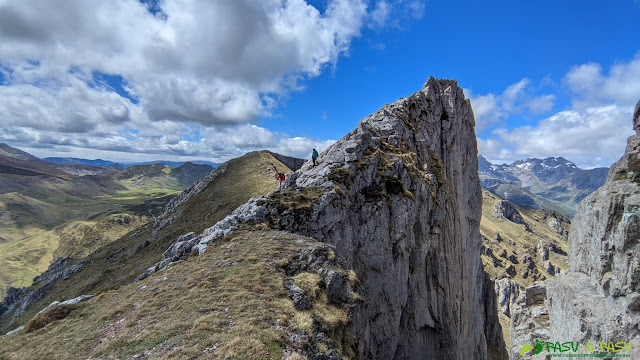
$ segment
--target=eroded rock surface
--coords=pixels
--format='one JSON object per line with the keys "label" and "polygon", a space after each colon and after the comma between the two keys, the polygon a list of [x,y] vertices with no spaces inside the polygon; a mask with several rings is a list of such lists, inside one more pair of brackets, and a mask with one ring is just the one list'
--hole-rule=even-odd
{"label": "eroded rock surface", "polygon": [[[570,273],[556,277],[548,284],[549,310],[551,319],[550,336],[554,338],[572,339],[576,341],[632,342],[640,345],[640,313],[637,308],[640,286],[640,135],[638,125],[640,121],[640,101],[634,115],[634,128],[637,134],[628,138],[626,151],[622,158],[611,167],[606,183],[594,193],[583,200],[573,221],[569,236],[570,247],[569,252]],[[640,357],[640,347],[632,347],[632,358]]]}
{"label": "eroded rock surface", "polygon": [[[569,237],[569,272],[554,277],[546,283],[546,307],[549,319],[548,332],[549,341],[571,341],[583,344],[605,342],[632,342],[631,358],[640,358],[640,347],[634,345],[640,343],[640,314],[639,309],[640,297],[640,101],[635,109],[633,123],[636,134],[628,138],[626,151],[622,158],[611,167],[607,180],[602,187],[582,201],[572,222]],[[517,353],[524,342],[533,340],[520,337],[524,331],[512,333],[511,358],[520,358]],[[527,307],[522,308],[521,322],[512,324],[512,329],[519,324],[535,324],[535,316],[531,316],[539,307]]]}
{"label": "eroded rock surface", "polygon": [[63,258],[56,258],[45,272],[38,276],[34,277],[33,281],[32,288],[15,288],[9,287],[4,299],[0,304],[0,318],[12,314],[10,323],[12,323],[28,310],[35,302],[45,296],[50,286],[57,280],[61,278],[65,280],[82,269],[85,264],[86,259],[72,265],[73,259],[67,257]]}
{"label": "eroded rock surface", "polygon": [[[252,199],[219,223],[189,241],[192,250],[205,251],[208,244],[224,236],[224,232],[244,223],[265,223],[273,228],[300,233],[335,246],[337,254],[345,259],[346,268],[353,269],[361,281],[363,301],[351,313],[351,329],[358,339],[361,358],[394,359],[483,359],[487,357],[487,338],[484,331],[485,323],[497,324],[497,320],[487,321],[486,291],[494,300],[493,286],[486,286],[480,258],[481,242],[479,231],[482,198],[479,180],[473,115],[470,104],[455,81],[430,78],[421,91],[385,106],[360,122],[355,129],[320,155],[318,167],[308,161],[297,171],[288,176],[283,190]],[[339,291],[341,280],[331,278]],[[341,291],[332,294],[340,301]],[[181,254],[191,250],[180,247]]]}

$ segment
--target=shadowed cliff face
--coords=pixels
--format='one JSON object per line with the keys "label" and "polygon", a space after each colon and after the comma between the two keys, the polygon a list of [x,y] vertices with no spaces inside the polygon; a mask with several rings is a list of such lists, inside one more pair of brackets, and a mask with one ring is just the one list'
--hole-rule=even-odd
{"label": "shadowed cliff face", "polygon": [[[612,165],[604,185],[580,203],[569,233],[569,256],[570,272],[553,278],[542,286],[537,302],[529,301],[522,305],[524,316],[520,316],[515,325],[526,330],[514,333],[512,324],[511,358],[520,358],[518,352],[526,339],[525,332],[531,332],[532,327],[525,325],[536,323],[535,318],[545,315],[548,320],[544,326],[535,326],[549,338],[545,341],[578,342],[584,345],[590,341],[594,344],[601,342],[633,342],[630,353],[632,358],[640,357],[640,327],[640,225],[640,101],[635,109],[633,123],[636,134],[628,138],[626,151],[620,160]],[[537,356],[547,355],[542,353]]]}

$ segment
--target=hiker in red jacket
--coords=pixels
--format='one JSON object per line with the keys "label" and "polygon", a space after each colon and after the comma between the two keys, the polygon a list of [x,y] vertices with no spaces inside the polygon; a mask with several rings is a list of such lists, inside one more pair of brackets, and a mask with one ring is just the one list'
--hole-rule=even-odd
{"label": "hiker in red jacket", "polygon": [[279,180],[279,191],[281,191],[282,185],[282,183],[285,179],[285,175],[283,173],[278,172],[275,176],[276,179]]}

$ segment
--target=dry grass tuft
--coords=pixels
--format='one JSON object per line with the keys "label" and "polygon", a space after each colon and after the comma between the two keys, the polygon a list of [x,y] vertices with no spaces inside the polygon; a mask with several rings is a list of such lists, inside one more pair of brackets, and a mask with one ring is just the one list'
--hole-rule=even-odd
{"label": "dry grass tuft", "polygon": [[76,307],[73,305],[57,305],[39,314],[32,319],[25,325],[24,330],[25,333],[30,333],[34,331],[42,328],[54,321],[59,320],[65,319]]}
{"label": "dry grass tuft", "polygon": [[295,282],[312,300],[317,298],[322,293],[321,284],[323,280],[321,276],[315,273],[306,272],[302,272],[294,277]]}

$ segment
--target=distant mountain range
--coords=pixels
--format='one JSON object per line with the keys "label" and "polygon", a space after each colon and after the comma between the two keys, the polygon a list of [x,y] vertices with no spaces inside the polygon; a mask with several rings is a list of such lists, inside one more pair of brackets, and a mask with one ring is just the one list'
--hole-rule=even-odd
{"label": "distant mountain range", "polygon": [[[181,162],[164,160],[160,160],[145,162],[113,162],[108,160],[98,159],[89,159],[66,157],[47,157],[43,159],[45,161],[62,164],[67,164],[86,165],[118,168],[119,167],[125,168],[138,165],[148,165],[159,164],[174,167],[182,166],[186,162]],[[189,161],[190,163],[198,165],[208,165],[214,168],[220,165],[218,163],[202,160],[198,160],[196,161]]]}
{"label": "distant mountain range", "polygon": [[572,162],[562,157],[549,157],[544,159],[532,158],[517,161],[510,164],[495,165],[489,162],[483,156],[478,155],[479,171],[482,187],[516,204],[533,208],[555,210],[571,218],[574,216],[578,202],[604,184],[609,168],[597,168],[586,170],[580,169]]}

